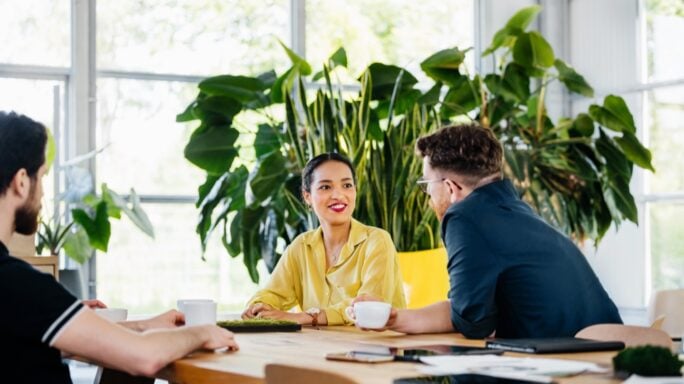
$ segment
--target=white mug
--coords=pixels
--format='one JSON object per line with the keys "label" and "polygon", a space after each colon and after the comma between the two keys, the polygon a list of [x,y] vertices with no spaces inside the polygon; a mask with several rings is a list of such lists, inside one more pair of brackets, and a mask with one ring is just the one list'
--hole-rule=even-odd
{"label": "white mug", "polygon": [[216,315],[217,303],[209,299],[185,299],[177,301],[178,310],[185,315],[185,325],[189,326],[211,324],[216,324]]}
{"label": "white mug", "polygon": [[117,322],[126,321],[127,317],[127,309],[121,308],[95,308],[95,313],[101,317],[106,319],[112,322]]}
{"label": "white mug", "polygon": [[386,324],[389,318],[391,311],[391,305],[387,303],[376,301],[363,301],[357,302],[353,305],[353,315],[351,312],[352,307],[348,307],[346,311],[347,315],[354,320],[356,325],[362,328],[375,329],[383,328]]}

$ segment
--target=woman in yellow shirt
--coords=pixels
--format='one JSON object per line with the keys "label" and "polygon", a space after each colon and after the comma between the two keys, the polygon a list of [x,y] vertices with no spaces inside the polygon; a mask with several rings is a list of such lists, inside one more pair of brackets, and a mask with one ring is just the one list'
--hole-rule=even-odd
{"label": "woman in yellow shirt", "polygon": [[[381,229],[364,225],[352,218],[356,197],[355,175],[351,162],[345,157],[335,153],[326,153],[309,160],[302,173],[302,193],[305,201],[317,216],[321,227],[300,235],[286,248],[267,285],[250,299],[248,306],[241,316],[246,319],[255,317],[292,320],[301,324],[322,325],[353,324],[344,311],[355,297],[362,295],[374,296],[389,303],[394,307],[404,308],[406,304],[394,245],[389,234]],[[286,311],[298,305],[304,312],[294,313]]]}

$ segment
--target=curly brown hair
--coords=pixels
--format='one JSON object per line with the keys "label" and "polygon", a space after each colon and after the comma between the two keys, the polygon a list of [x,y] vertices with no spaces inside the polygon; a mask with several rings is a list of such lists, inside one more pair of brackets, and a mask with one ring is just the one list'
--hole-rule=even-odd
{"label": "curly brown hair", "polygon": [[428,157],[430,166],[436,169],[450,171],[463,177],[466,184],[475,185],[484,178],[496,174],[502,174],[503,150],[501,145],[490,129],[483,128],[476,124],[465,124],[446,127],[432,134],[418,139],[416,148],[421,157]]}

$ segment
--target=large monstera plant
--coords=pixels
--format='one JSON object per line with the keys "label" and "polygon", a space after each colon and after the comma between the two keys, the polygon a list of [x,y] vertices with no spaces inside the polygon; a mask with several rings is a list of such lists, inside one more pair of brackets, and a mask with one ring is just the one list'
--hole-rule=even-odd
{"label": "large monstera plant", "polygon": [[541,8],[535,6],[519,10],[498,33],[483,55],[494,55],[498,65],[493,73],[469,75],[463,63],[468,50],[452,48],[435,53],[421,63],[421,69],[433,83],[426,86],[404,68],[375,62],[363,71],[352,86],[343,87],[335,80],[337,72],[345,70],[347,58],[344,49],[337,50],[316,74],[303,59],[284,46],[293,66],[280,76],[273,71],[257,76],[220,75],[200,81],[198,97],[177,117],[177,122],[200,121],[184,151],[187,159],[207,172],[207,179],[199,188],[197,230],[204,248],[213,232],[218,231],[230,256],[242,254],[251,278],[258,282],[257,263],[262,258],[270,270],[278,261],[280,249],[298,234],[315,226],[315,219],[301,201],[300,172],[309,158],[326,151],[342,152],[354,162],[358,178],[356,219],[388,230],[400,252],[434,248],[439,242],[438,222],[427,205],[427,197],[414,186],[421,173],[421,161],[414,153],[415,139],[450,123],[474,121],[493,131],[504,145],[506,176],[512,180],[523,198],[550,222],[577,240],[592,239],[598,243],[611,225],[626,219],[637,223],[637,209],[628,187],[634,165],[652,170],[650,153],[636,138],[633,118],[623,99],[609,94],[601,104],[592,104],[587,112],[553,121],[547,113],[544,97],[549,83],[558,81],[571,92],[593,98],[593,89],[570,65],[555,57],[552,48],[538,32],[526,30]]}

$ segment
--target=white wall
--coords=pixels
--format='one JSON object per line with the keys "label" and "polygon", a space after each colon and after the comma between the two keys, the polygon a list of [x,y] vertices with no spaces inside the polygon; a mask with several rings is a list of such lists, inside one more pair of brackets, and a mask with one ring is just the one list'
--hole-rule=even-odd
{"label": "white wall", "polygon": [[[639,29],[638,0],[572,0],[569,4],[569,60],[579,73],[583,74],[596,91],[595,100],[586,100],[574,99],[571,103],[573,113],[586,110],[590,102],[601,103],[606,94],[618,94],[623,97],[630,107],[639,128],[642,117],[640,93],[622,94],[623,91],[637,87],[640,81]],[[645,255],[645,235],[633,223],[623,223],[617,232],[612,228],[595,252],[592,246],[587,252],[588,258],[604,285],[618,305],[623,308],[634,308],[643,307],[645,302],[647,266]],[[643,194],[643,172],[636,168],[631,185],[633,194],[638,202]],[[639,215],[639,222],[644,224],[645,203],[638,203]]]}
{"label": "white wall", "polygon": [[[574,66],[595,89],[596,95],[593,100],[572,96],[557,88],[550,90],[547,100],[551,116],[566,115],[572,116],[581,111],[586,111],[590,103],[601,103],[606,94],[614,93],[624,97],[634,114],[635,121],[640,126],[642,112],[639,93],[625,94],[620,92],[637,87],[640,77],[638,0],[566,0],[514,1],[480,0],[478,9],[481,17],[479,34],[482,48],[488,46],[494,33],[520,8],[538,3],[545,6],[536,25],[553,46],[557,56]],[[639,308],[643,308],[648,293],[646,287],[647,266],[645,237],[644,232],[631,223],[622,223],[618,231],[611,229],[596,251],[592,244],[587,244],[585,252],[589,261],[607,290],[623,313],[632,318],[628,322],[641,323]],[[632,181],[632,192],[637,200],[641,200],[643,172],[635,168],[635,174]],[[639,221],[644,226],[645,203],[638,203]],[[482,68],[488,71],[489,62],[484,62]]]}

